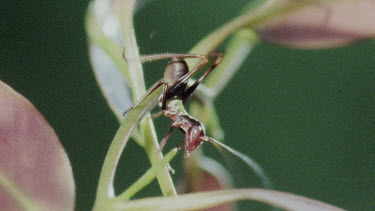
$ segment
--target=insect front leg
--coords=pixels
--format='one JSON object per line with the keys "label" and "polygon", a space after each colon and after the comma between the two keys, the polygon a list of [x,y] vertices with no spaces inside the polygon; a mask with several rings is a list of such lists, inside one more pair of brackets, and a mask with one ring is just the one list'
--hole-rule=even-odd
{"label": "insect front leg", "polygon": [[185,91],[182,95],[182,100],[185,102],[192,94],[201,82],[207,77],[210,72],[214,69],[222,62],[223,58],[223,56],[221,52],[218,52],[214,51],[209,54],[209,56],[217,56],[217,58],[215,61],[200,78],[196,80],[194,84],[185,90]]}
{"label": "insect front leg", "polygon": [[124,117],[127,114],[133,109],[137,108],[138,105],[147,97],[153,92],[157,89],[162,85],[165,84],[167,85],[167,82],[163,81],[161,81],[159,82],[152,87],[140,100],[134,105],[128,108],[123,114]]}

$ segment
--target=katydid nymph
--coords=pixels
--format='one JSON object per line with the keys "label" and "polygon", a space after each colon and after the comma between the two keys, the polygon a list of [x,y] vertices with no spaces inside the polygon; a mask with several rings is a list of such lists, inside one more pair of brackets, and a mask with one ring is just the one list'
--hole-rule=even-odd
{"label": "katydid nymph", "polygon": [[[188,114],[184,107],[184,103],[190,98],[197,87],[209,74],[213,70],[223,61],[223,55],[221,52],[213,51],[207,55],[193,54],[179,54],[175,53],[148,55],[141,56],[140,58],[142,62],[147,62],[165,59],[171,59],[166,68],[164,74],[164,79],[157,83],[133,106],[123,113],[124,115],[132,109],[136,108],[144,99],[161,86],[164,85],[162,93],[158,101],[162,110],[162,114],[172,119],[173,121],[168,132],[160,144],[160,150],[164,147],[172,133],[173,128],[177,128],[185,134],[185,140],[177,149],[185,148],[184,155],[186,159],[203,141],[210,142],[217,148],[223,148],[242,160],[255,171],[255,173],[259,176],[266,187],[270,187],[269,181],[266,175],[260,166],[254,161],[247,156],[206,135],[204,127],[202,123]],[[210,58],[215,58],[215,60],[203,74],[190,86],[188,86],[188,81],[193,75],[210,61]],[[197,66],[190,71],[184,58],[192,58],[201,59]]]}

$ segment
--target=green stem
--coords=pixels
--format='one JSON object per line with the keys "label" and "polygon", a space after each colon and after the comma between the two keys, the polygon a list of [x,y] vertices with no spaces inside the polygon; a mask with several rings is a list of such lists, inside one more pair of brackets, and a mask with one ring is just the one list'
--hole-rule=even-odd
{"label": "green stem", "polygon": [[[121,55],[122,55],[123,48],[118,44],[114,42],[104,34],[98,23],[94,11],[94,7],[92,2],[88,8],[86,19],[86,23],[85,26],[88,37],[90,44],[97,45],[109,56],[117,67],[117,68],[124,78],[129,87],[134,87],[134,83],[130,80],[130,76],[127,65]],[[139,145],[144,146],[143,138],[138,130],[134,130],[132,136],[132,137]],[[117,119],[118,118],[120,125],[124,117],[116,115]]]}
{"label": "green stem", "polygon": [[[133,9],[136,3],[136,0],[124,0],[120,2],[121,12],[121,21],[122,25],[123,39],[125,46],[125,54],[126,58],[131,58],[128,62],[128,66],[130,74],[130,78],[134,83],[134,87],[132,87],[133,94],[133,98],[134,102],[141,98],[146,92],[143,73],[142,66],[140,62],[139,55],[133,24]],[[159,145],[156,134],[154,126],[152,122],[151,118],[147,118],[140,123],[141,133],[144,134],[145,149],[148,156],[152,165],[153,165],[161,161],[163,157],[159,150]],[[176,191],[169,173],[168,169],[165,167],[157,176],[160,187],[164,196],[172,195],[176,195]]]}
{"label": "green stem", "polygon": [[88,8],[86,18],[86,31],[88,36],[89,42],[100,46],[100,47],[112,60],[126,80],[130,87],[134,86],[131,81],[127,65],[125,63],[121,55],[122,55],[123,48],[121,46],[114,42],[104,34],[98,23],[95,15],[93,3],[91,3]]}
{"label": "green stem", "polygon": [[190,50],[190,52],[198,52],[202,54],[207,54],[212,51],[220,44],[232,34],[241,29],[245,27],[250,27],[265,20],[266,18],[270,18],[272,13],[279,13],[279,7],[274,7],[275,4],[277,4],[278,0],[270,0],[263,4],[253,11],[244,14],[230,21],[223,26],[216,30],[211,33],[198,43],[195,47]]}
{"label": "green stem", "polygon": [[[214,101],[217,96],[225,87],[247,57],[254,45],[260,41],[260,40],[252,29],[256,27],[257,25],[277,16],[290,12],[315,3],[321,3],[322,0],[318,0],[306,2],[292,2],[288,3],[280,0],[269,0],[265,2],[256,2],[255,4],[251,4],[247,12],[227,23],[204,38],[194,47],[189,52],[194,53],[207,54],[217,48],[217,46],[234,33],[234,35],[228,44],[223,61],[210,75],[205,82],[205,86],[200,86],[196,91],[195,96],[203,102],[206,107]],[[213,121],[216,117],[212,116],[207,118],[206,124]],[[212,125],[214,127],[208,128],[214,131],[220,131],[220,128],[216,128]],[[188,61],[189,66],[191,67],[195,65],[192,61]],[[201,112],[207,113],[207,109]],[[196,102],[193,103],[193,108]],[[335,0],[330,0],[330,2]]]}
{"label": "green stem", "polygon": [[201,119],[206,127],[217,140],[224,140],[224,134],[219,123],[220,122],[215,110],[213,103],[215,99],[222,91],[236,72],[238,71],[240,66],[246,59],[255,45],[258,41],[258,39],[252,30],[248,29],[242,29],[233,36],[229,42],[225,51],[226,53],[222,63],[214,70],[206,80],[204,89],[200,88],[196,89],[196,96],[200,99],[204,106],[197,102],[193,102],[191,106],[193,115],[197,117],[205,117],[207,118]]}
{"label": "green stem", "polygon": [[[261,3],[252,4],[249,11],[227,23],[218,29],[209,34],[190,50],[191,53],[207,54],[212,51],[232,34],[238,32],[230,45],[233,45],[228,48],[231,52],[227,51],[224,57],[223,63],[207,78],[207,82],[208,87],[215,87],[215,91],[209,90],[202,90],[199,86],[197,91],[202,93],[206,97],[213,97],[220,93],[235,72],[236,67],[228,71],[227,67],[235,66],[238,67],[246,57],[253,45],[259,41],[258,37],[252,29],[265,22],[277,16],[292,12],[296,10],[299,10],[304,7],[323,3],[335,2],[338,0],[326,0],[298,1],[293,1],[289,2],[277,0],[269,0]],[[187,61],[190,67],[195,65],[197,61]]]}
{"label": "green stem", "polygon": [[244,61],[248,58],[248,56],[255,45],[259,40],[255,33],[249,29],[242,29],[235,34],[231,39],[228,44],[228,46],[225,51],[226,52],[225,57],[221,65],[210,75],[205,82],[206,86],[213,89],[213,97],[216,97],[225,87]]}
{"label": "green stem", "polygon": [[114,138],[110,146],[105,159],[100,176],[95,204],[95,207],[102,206],[102,203],[104,203],[109,199],[115,197],[113,182],[117,165],[123,150],[133,131],[136,127],[145,114],[156,104],[159,94],[160,96],[161,88],[153,93],[147,98],[135,109],[131,110],[123,121]]}
{"label": "green stem", "polygon": [[194,47],[189,51],[193,53],[207,54],[212,51],[220,44],[232,34],[246,27],[250,28],[254,28],[258,25],[263,23],[277,16],[281,15],[298,10],[304,7],[324,2],[328,3],[331,2],[335,2],[338,0],[326,0],[298,1],[291,1],[289,2],[277,0],[269,0],[252,10],[230,21],[223,26],[216,30],[211,33],[203,39]]}
{"label": "green stem", "polygon": [[[94,209],[99,209],[104,206],[110,199],[115,197],[113,182],[118,162],[123,150],[133,131],[137,126],[145,114],[151,110],[157,103],[157,99],[161,92],[161,89],[158,89],[149,96],[135,109],[131,110],[123,121],[112,142],[104,162],[99,181]],[[109,48],[105,44],[112,44],[112,47],[117,46],[113,42],[104,35],[101,31],[95,20],[92,9],[90,7],[87,23],[89,35],[90,39],[101,46],[105,51],[111,55],[119,69],[127,73],[125,75],[130,84],[134,99],[139,99],[145,91],[145,87],[143,77],[142,67],[138,59],[132,59],[127,66],[123,65],[123,61],[119,62],[118,60],[121,59],[121,51],[115,47],[116,51]],[[139,57],[138,49],[136,44],[132,20],[132,8],[136,1],[122,1],[122,8],[123,8],[121,20],[123,21],[123,32],[125,47],[125,53],[127,58]],[[159,163],[162,159],[162,154],[158,151],[159,147],[153,125],[149,117],[139,125],[145,141],[146,151],[152,164]],[[163,168],[157,177],[162,191],[164,195],[175,195],[176,192],[167,168]]]}
{"label": "green stem", "polygon": [[177,153],[178,151],[176,148],[172,150],[163,158],[163,160],[153,166],[144,174],[134,183],[124,192],[116,198],[121,201],[125,201],[128,200],[143,188],[149,184],[156,176],[160,171],[160,170],[168,164]]}

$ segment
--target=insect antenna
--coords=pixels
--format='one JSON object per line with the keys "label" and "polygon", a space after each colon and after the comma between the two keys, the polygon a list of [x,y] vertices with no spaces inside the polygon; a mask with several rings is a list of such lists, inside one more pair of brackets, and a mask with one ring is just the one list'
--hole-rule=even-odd
{"label": "insect antenna", "polygon": [[125,62],[132,61],[141,61],[141,63],[145,63],[154,61],[159,60],[169,59],[174,58],[193,58],[207,59],[207,57],[203,55],[196,54],[172,53],[155,54],[145,55],[141,55],[137,58],[127,58],[125,55],[125,50],[123,50],[122,55],[123,58]]}
{"label": "insect antenna", "polygon": [[220,151],[218,152],[222,152],[222,148],[226,150],[243,161],[247,166],[251,168],[260,179],[262,183],[263,186],[268,189],[272,189],[272,185],[269,178],[261,166],[254,160],[248,156],[214,139],[207,136],[206,136],[202,138],[202,139],[211,143]]}

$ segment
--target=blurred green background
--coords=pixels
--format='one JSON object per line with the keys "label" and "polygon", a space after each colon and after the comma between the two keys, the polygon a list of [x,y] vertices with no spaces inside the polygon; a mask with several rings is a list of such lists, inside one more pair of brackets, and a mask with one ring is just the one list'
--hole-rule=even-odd
{"label": "blurred green background", "polygon": [[[296,50],[265,44],[257,46],[216,102],[217,108],[226,137],[227,144],[243,152],[258,161],[268,173],[276,189],[306,196],[350,210],[372,210],[375,206],[375,71],[375,41],[368,41],[348,47],[325,50]],[[92,208],[100,168],[110,141],[116,132],[118,124],[98,88],[89,63],[86,35],[84,29],[84,17],[89,1],[37,1],[5,0],[0,3],[1,30],[0,79],[28,98],[42,113],[55,130],[67,152],[73,167],[77,193],[77,210],[88,210]],[[141,53],[186,52],[207,34],[238,14],[246,3],[239,0],[229,1],[155,0],[145,5],[136,15],[136,30]],[[150,166],[142,149],[130,141],[116,183],[121,187],[127,187]],[[234,175],[237,187],[261,187],[258,179],[243,164],[229,169]],[[164,62],[146,65],[147,83],[151,85],[162,77]],[[156,121],[159,138],[164,136],[170,121],[164,118]],[[157,184],[153,184],[136,197],[160,195]],[[176,182],[181,172],[181,156],[171,164],[178,172],[174,177]],[[178,145],[182,136],[176,135],[169,145]]]}

